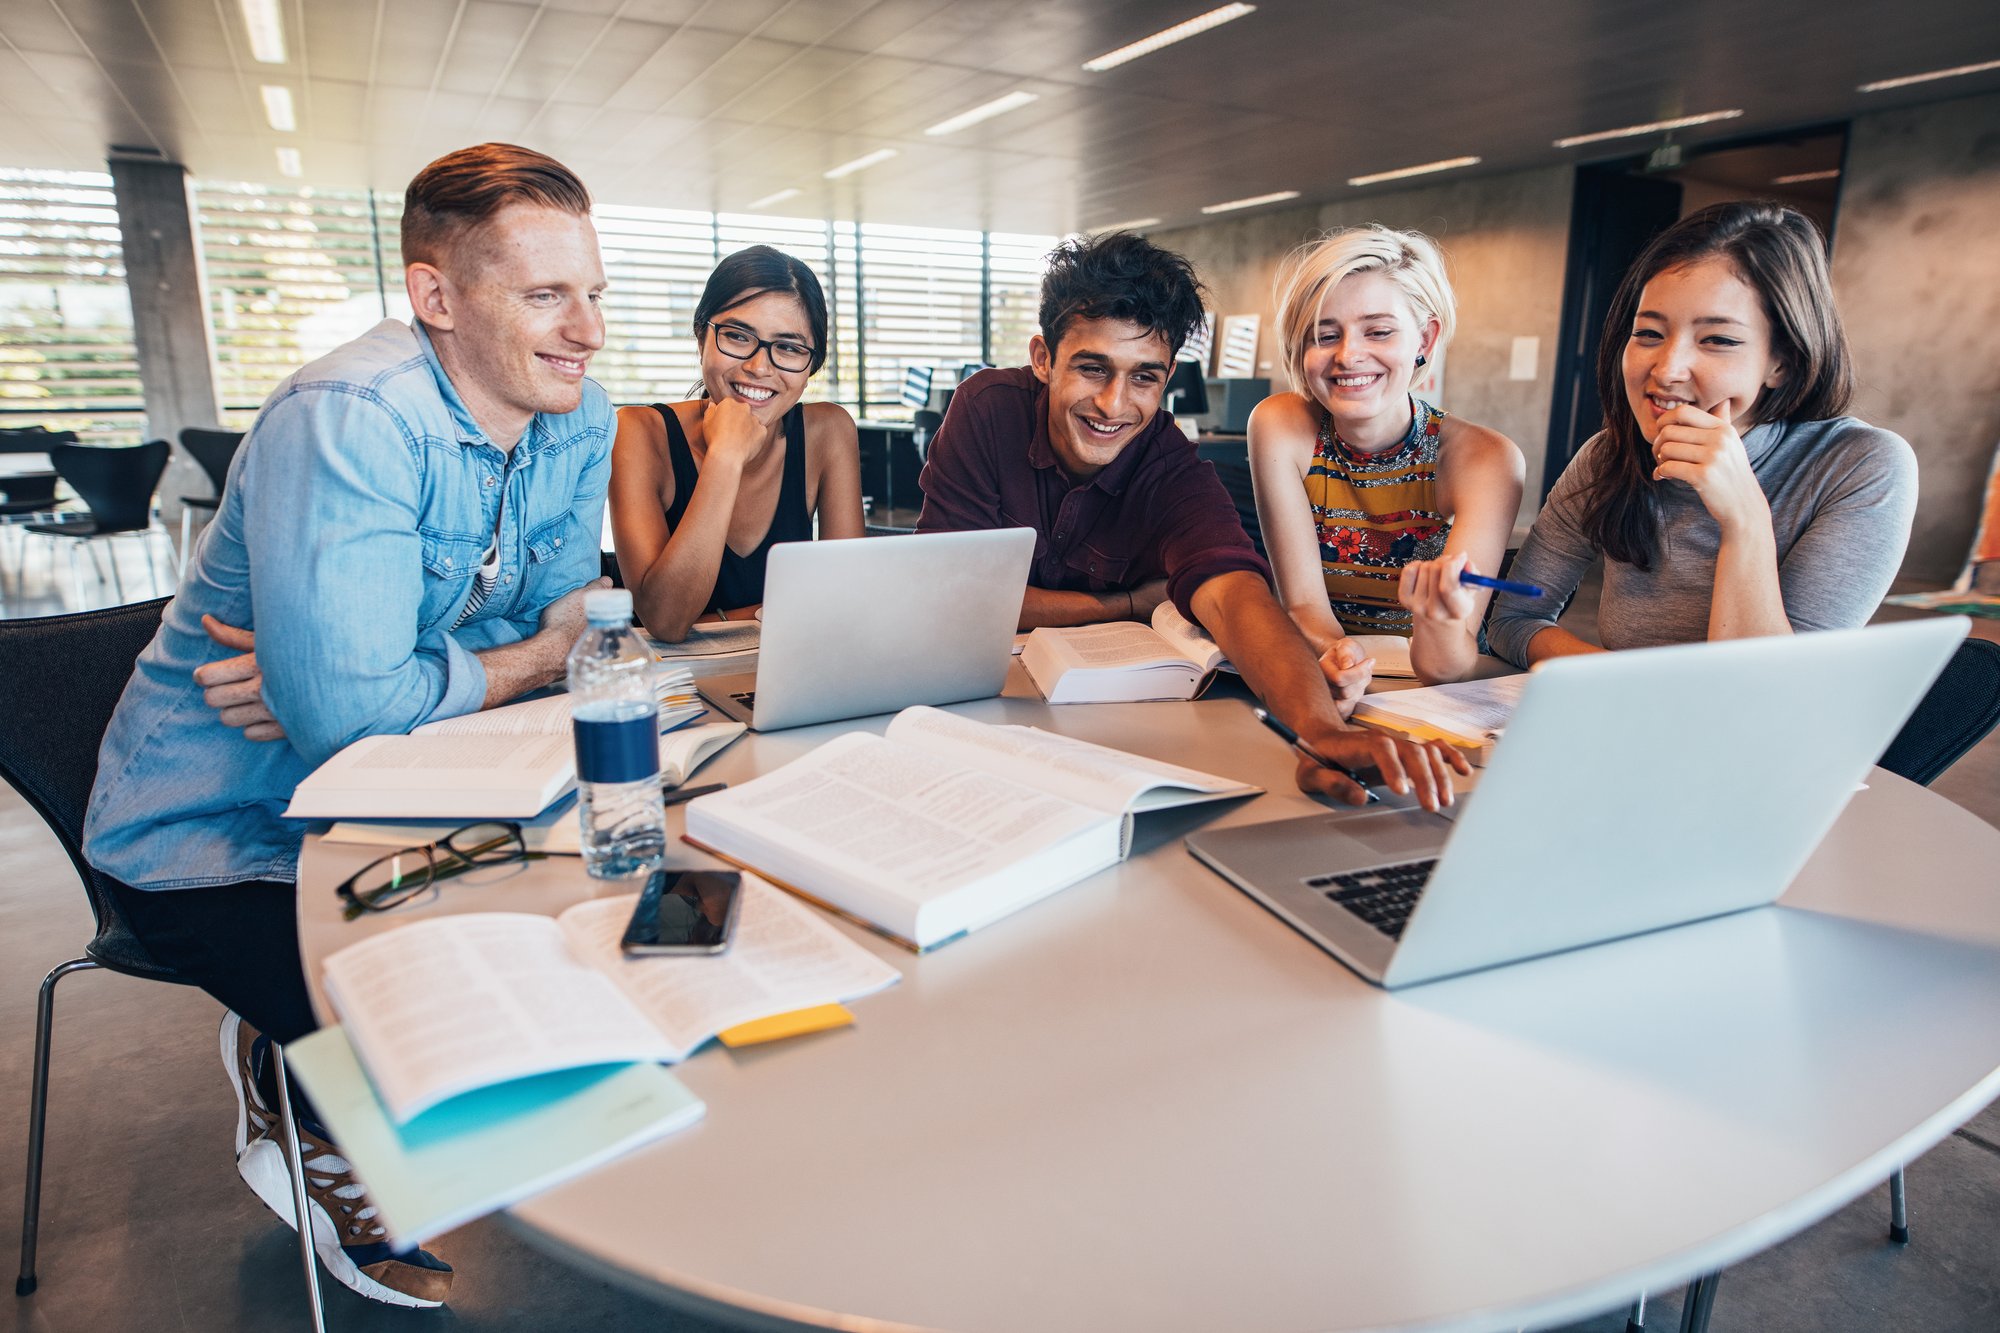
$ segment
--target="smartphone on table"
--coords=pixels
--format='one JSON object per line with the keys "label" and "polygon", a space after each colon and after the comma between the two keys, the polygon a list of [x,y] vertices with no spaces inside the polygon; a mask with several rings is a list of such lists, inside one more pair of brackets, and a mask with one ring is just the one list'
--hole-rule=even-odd
{"label": "smartphone on table", "polygon": [[728,949],[741,902],[741,874],[731,871],[657,869],[650,874],[620,944],[626,956],[679,956],[720,954]]}

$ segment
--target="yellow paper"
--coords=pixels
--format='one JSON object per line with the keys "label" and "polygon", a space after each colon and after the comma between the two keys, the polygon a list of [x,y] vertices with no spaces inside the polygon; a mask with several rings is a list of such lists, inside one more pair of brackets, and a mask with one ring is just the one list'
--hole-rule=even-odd
{"label": "yellow paper", "polygon": [[732,1027],[717,1034],[723,1045],[733,1048],[747,1046],[849,1025],[855,1020],[852,1012],[838,1002],[768,1016]]}

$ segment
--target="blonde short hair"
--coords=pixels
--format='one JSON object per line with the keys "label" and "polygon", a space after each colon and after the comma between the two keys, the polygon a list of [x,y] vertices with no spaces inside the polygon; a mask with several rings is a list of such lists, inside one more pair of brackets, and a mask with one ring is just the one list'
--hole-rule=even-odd
{"label": "blonde short hair", "polygon": [[1311,343],[1324,295],[1341,279],[1353,273],[1381,272],[1401,290],[1421,320],[1437,319],[1440,327],[1432,356],[1449,340],[1455,328],[1456,302],[1437,243],[1423,233],[1370,225],[1334,231],[1293,251],[1279,270],[1275,291],[1284,367],[1293,390],[1307,394],[1304,358]]}

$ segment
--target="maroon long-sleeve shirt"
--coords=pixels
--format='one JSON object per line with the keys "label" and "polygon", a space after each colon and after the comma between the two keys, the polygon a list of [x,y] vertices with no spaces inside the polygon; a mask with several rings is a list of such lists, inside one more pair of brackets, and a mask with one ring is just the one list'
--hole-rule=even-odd
{"label": "maroon long-sleeve shirt", "polygon": [[1100,593],[1131,588],[1164,576],[1175,607],[1193,621],[1192,596],[1205,581],[1228,571],[1247,570],[1268,581],[1271,572],[1243,529],[1221,480],[1164,410],[1111,463],[1086,483],[1073,483],[1061,467],[1048,435],[1048,392],[1028,367],[980,371],[957,390],[942,424],[933,436],[920,481],[925,497],[918,525],[921,532],[979,530],[1026,525],[1038,533],[1029,584],[1043,589]]}

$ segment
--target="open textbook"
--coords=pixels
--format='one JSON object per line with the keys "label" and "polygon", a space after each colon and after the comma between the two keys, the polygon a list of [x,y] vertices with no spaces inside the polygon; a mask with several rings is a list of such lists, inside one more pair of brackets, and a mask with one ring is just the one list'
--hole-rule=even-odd
{"label": "open textbook", "polygon": [[866,995],[895,983],[901,974],[770,885],[746,875],[734,945],[721,956],[625,958],[618,945],[638,895],[590,900],[555,917],[513,913],[483,913],[433,917],[369,937],[328,957],[324,988],[390,1117],[398,1125],[449,1099],[475,1089],[558,1070],[636,1061],[679,1062],[716,1033],[757,1018]]}
{"label": "open textbook", "polygon": [[[1149,626],[1125,621],[1078,627],[1037,629],[1027,634],[1019,653],[1031,680],[1050,703],[1171,701],[1197,698],[1220,671],[1235,671],[1212,637],[1166,600],[1156,608]],[[1374,674],[1385,678],[1413,678],[1407,639],[1388,635],[1362,635],[1349,637],[1375,661]]]}
{"label": "open textbook", "polygon": [[1367,695],[1356,705],[1352,720],[1401,733],[1417,740],[1440,739],[1465,751],[1473,764],[1484,765],[1518,704],[1529,676],[1525,672],[1457,683]]}
{"label": "open textbook", "polygon": [[450,1101],[406,1125],[394,1124],[361,1066],[344,1028],[335,1024],[286,1045],[287,1067],[307,1090],[320,1117],[368,1187],[369,1197],[394,1243],[413,1246],[572,1177],[699,1120],[705,1106],[663,1067],[644,1063],[569,1070],[482,1089]]}
{"label": "open textbook", "polygon": [[[696,769],[747,731],[743,723],[723,721],[676,728],[660,737],[663,786],[683,785]],[[465,824],[463,820],[387,819],[336,823],[321,836],[325,842],[380,846],[394,848],[437,842]],[[530,851],[561,855],[581,855],[581,832],[573,795],[561,797],[532,818],[518,818],[524,846]]]}
{"label": "open textbook", "polygon": [[[426,724],[405,735],[376,735],[346,746],[298,784],[285,815],[310,819],[372,818],[465,819],[534,817],[575,784],[575,765],[571,700],[567,694],[560,693]],[[663,671],[654,679],[663,733],[704,713],[687,672]]]}
{"label": "open textbook", "polygon": [[1026,727],[987,725],[928,706],[900,712],[883,735],[845,733],[768,775],[689,803],[686,839],[787,886],[915,949],[924,950],[991,922],[1119,861],[1129,852],[1134,812],[1256,794],[1261,788]]}

